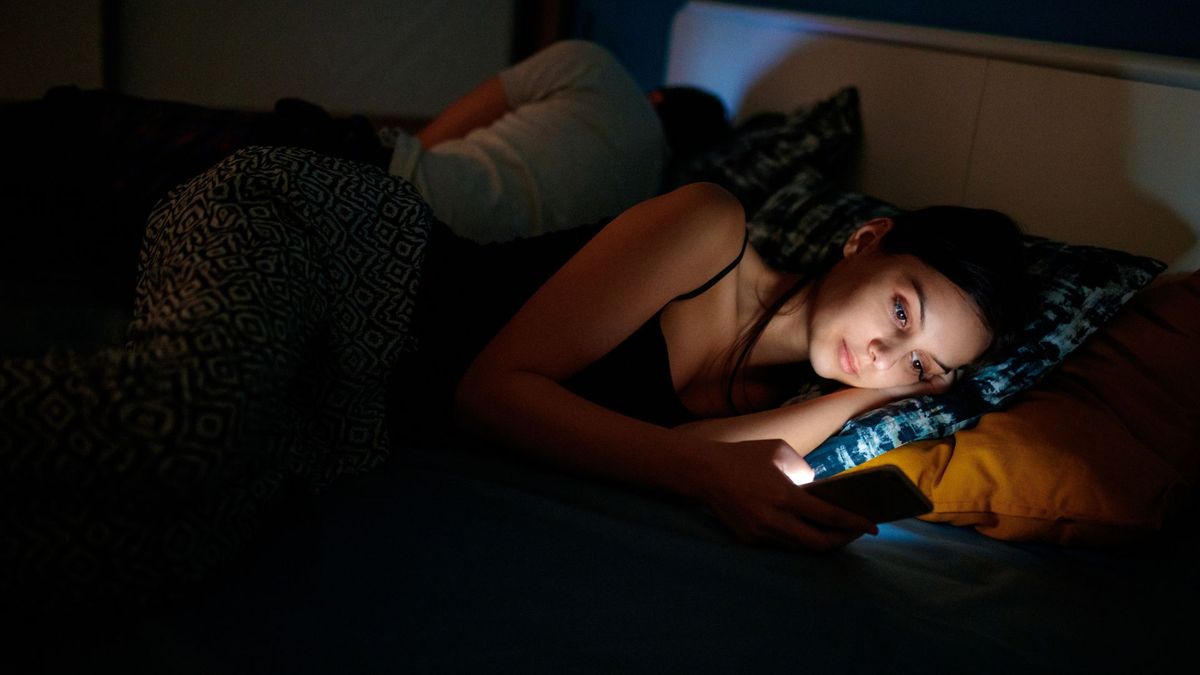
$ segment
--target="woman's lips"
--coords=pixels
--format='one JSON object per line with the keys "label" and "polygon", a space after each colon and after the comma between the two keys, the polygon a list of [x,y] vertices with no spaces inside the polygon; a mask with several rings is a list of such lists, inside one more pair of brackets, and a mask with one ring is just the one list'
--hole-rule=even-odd
{"label": "woman's lips", "polygon": [[857,375],[858,369],[854,361],[844,340],[841,343],[839,351],[839,359],[840,365],[844,372],[850,375]]}

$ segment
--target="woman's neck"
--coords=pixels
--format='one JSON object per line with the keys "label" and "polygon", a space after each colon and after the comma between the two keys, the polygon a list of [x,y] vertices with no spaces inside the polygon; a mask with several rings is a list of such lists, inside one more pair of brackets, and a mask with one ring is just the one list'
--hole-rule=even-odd
{"label": "woman's neck", "polygon": [[[786,301],[781,310],[771,317],[756,345],[749,356],[747,365],[751,367],[768,367],[809,361],[808,311],[810,305],[808,301],[814,286],[810,281]],[[766,272],[756,284],[753,321],[764,307],[768,308],[803,279],[802,275],[783,273],[765,268]]]}

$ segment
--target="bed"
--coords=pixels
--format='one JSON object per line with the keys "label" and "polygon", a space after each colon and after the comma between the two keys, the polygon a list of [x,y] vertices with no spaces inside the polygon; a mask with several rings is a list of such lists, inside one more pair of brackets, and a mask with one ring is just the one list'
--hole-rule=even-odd
{"label": "bed", "polygon": [[[900,520],[832,555],[811,555],[744,546],[694,506],[517,461],[468,442],[454,449],[396,448],[391,462],[376,472],[342,482],[318,499],[302,503],[200,598],[126,624],[56,624],[38,657],[46,670],[116,666],[136,672],[839,672],[1167,672],[1190,660],[1191,612],[1200,598],[1200,541],[1193,507],[1173,501],[1189,496],[1199,452],[1194,424],[1175,436],[1171,489],[1150,494],[1157,507],[1134,526],[1085,527],[1046,516],[1037,527],[1011,513],[1000,521],[949,514],[940,522]],[[904,209],[934,202],[1004,208],[1034,234],[1156,257],[1184,276],[1200,265],[1200,200],[1189,182],[1200,170],[1200,67],[1198,63],[694,1],[681,10],[672,27],[668,79],[715,90],[742,121],[761,111],[789,111],[852,84],[861,103],[862,146],[846,186]],[[1141,464],[1116,458],[1108,469],[1118,476],[1139,474]],[[1087,349],[1095,361],[1138,341],[1135,325],[1133,342]],[[919,452],[944,454],[956,448],[928,440]],[[1095,368],[1087,362],[1070,372],[1082,378]]]}

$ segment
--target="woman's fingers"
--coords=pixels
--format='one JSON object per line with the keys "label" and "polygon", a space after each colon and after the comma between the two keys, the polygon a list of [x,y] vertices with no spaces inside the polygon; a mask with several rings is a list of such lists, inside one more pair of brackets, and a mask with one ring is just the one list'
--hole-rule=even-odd
{"label": "woman's fingers", "polygon": [[876,533],[878,529],[869,520],[821,500],[805,491],[801,486],[812,481],[813,469],[782,439],[741,442],[741,453],[720,456],[719,470],[713,474],[719,477],[707,499],[715,514],[746,542],[778,544],[787,548],[828,551],[845,545],[867,532]]}
{"label": "woman's fingers", "polygon": [[767,543],[791,550],[802,550],[828,552],[844,546],[861,536],[863,532],[824,529],[786,512],[781,512],[769,522],[765,523],[760,536],[754,538],[760,543]]}
{"label": "woman's fingers", "polygon": [[793,484],[799,486],[812,482],[815,474],[810,465],[797,453],[783,441],[779,441],[780,447],[775,451],[774,465],[789,478]]}
{"label": "woman's fingers", "polygon": [[864,530],[828,527],[803,517],[786,508],[774,508],[760,511],[754,515],[735,512],[717,511],[716,513],[743,542],[754,544],[769,544],[792,550],[806,550],[827,551],[844,546],[864,534]]}
{"label": "woman's fingers", "polygon": [[[798,490],[788,496],[788,511],[818,524],[837,529],[853,531],[859,533],[876,531],[875,524],[858,515],[819,499],[802,490]],[[780,441],[780,445],[775,454],[775,464],[797,487],[813,482],[814,472],[810,465],[786,443]]]}
{"label": "woman's fingers", "polygon": [[792,496],[788,506],[791,513],[826,528],[862,533],[868,532],[875,534],[878,530],[876,525],[864,517],[815,497],[802,489],[798,489],[796,494]]}
{"label": "woman's fingers", "polygon": [[931,377],[929,382],[930,388],[934,394],[939,394],[949,390],[959,375],[959,370],[951,370],[951,371]]}

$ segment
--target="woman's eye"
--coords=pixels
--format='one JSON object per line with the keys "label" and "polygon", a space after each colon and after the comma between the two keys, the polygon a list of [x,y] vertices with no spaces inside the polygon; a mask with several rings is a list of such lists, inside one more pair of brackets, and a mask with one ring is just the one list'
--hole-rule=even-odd
{"label": "woman's eye", "polygon": [[922,362],[917,352],[911,352],[911,364],[914,372],[918,374],[920,382],[925,380],[925,370]]}
{"label": "woman's eye", "polygon": [[900,323],[901,327],[906,327],[908,320],[907,313],[901,301],[898,298],[894,300],[894,314],[896,318]]}

